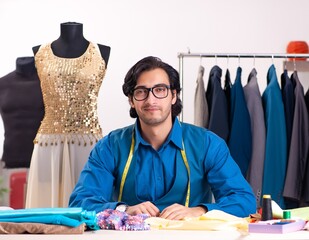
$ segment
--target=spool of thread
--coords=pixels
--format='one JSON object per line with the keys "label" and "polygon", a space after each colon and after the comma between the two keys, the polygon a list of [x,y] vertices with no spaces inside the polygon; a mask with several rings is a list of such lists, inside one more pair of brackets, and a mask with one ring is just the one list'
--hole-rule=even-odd
{"label": "spool of thread", "polygon": [[283,212],[283,219],[291,219],[291,211],[286,210],[284,211]]}
{"label": "spool of thread", "polygon": [[[292,54],[305,54],[309,53],[309,48],[307,42],[303,41],[292,41],[288,43],[286,50],[287,53]],[[304,61],[307,59],[305,58],[296,58],[295,57],[295,61]],[[290,61],[293,61],[294,59],[294,58],[289,58]]]}
{"label": "spool of thread", "polygon": [[269,195],[263,195],[262,204],[262,216],[261,220],[264,221],[270,220],[273,219],[272,209],[271,200],[271,196]]}

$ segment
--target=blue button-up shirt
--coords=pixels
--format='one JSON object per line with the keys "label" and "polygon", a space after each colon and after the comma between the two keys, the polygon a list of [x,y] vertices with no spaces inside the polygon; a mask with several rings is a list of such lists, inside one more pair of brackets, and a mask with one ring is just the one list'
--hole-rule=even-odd
{"label": "blue button-up shirt", "polygon": [[[130,205],[134,205],[146,201],[152,201],[161,211],[166,207],[175,203],[184,204],[187,192],[188,178],[188,172],[184,164],[180,151],[184,147],[190,170],[190,207],[202,205],[210,210],[217,209],[237,216],[244,217],[256,211],[255,199],[250,186],[243,177],[237,165],[231,156],[224,140],[206,129],[180,122],[175,118],[171,132],[163,145],[157,150],[153,149],[151,145],[142,138],[138,125],[138,121],[133,125],[113,131],[98,142],[92,151],[78,182],[70,198],[69,206],[74,207],[82,207],[87,210],[94,210],[98,212],[108,208],[114,209],[118,203],[120,183],[129,154],[133,133],[135,137],[133,157],[124,186],[121,202]],[[211,203],[211,192],[214,196],[216,203]]]}

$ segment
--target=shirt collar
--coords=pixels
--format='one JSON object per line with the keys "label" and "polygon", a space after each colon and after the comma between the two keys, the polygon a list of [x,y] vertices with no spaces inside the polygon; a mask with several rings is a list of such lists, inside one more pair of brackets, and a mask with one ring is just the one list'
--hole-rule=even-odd
{"label": "shirt collar", "polygon": [[[163,146],[169,143],[170,142],[174,143],[179,149],[182,149],[183,148],[182,143],[182,128],[180,123],[177,117],[174,120],[172,128],[170,133],[167,139],[163,144]],[[137,119],[134,126],[135,136],[135,149],[137,149],[140,144],[147,145],[151,145],[143,139],[141,135],[139,123],[139,120]]]}

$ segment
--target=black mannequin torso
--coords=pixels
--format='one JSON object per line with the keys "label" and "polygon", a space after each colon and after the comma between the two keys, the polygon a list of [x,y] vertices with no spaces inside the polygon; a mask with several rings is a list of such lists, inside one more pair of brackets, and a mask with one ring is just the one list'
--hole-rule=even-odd
{"label": "black mannequin torso", "polygon": [[16,73],[17,73],[24,76],[30,76],[34,74],[36,74],[36,70],[34,62],[34,58],[32,57],[20,57],[16,59]]}
{"label": "black mannequin torso", "polygon": [[0,79],[0,112],[3,122],[5,134],[2,159],[5,163],[5,168],[12,168],[29,167],[33,148],[33,141],[44,115],[44,106],[40,83],[36,70],[33,57],[21,57],[16,59],[16,69]]}
{"label": "black mannequin torso", "polygon": [[[60,37],[56,40],[52,42],[51,47],[54,54],[59,57],[66,58],[76,58],[84,54],[87,49],[89,44],[88,40],[84,38],[83,33],[83,24],[74,22],[67,22],[65,23],[61,23],[61,32]],[[98,44],[99,50],[100,48],[101,55],[107,65],[109,59],[110,51],[110,47],[104,45]],[[40,46],[36,46],[32,48],[34,54],[36,54]]]}

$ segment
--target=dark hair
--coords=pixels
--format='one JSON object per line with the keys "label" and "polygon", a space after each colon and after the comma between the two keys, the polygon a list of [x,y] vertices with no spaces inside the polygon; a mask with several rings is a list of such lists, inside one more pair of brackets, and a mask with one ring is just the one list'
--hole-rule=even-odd
{"label": "dark hair", "polygon": [[[179,97],[181,89],[178,71],[174,69],[174,68],[157,57],[150,56],[142,59],[135,64],[128,72],[125,77],[123,86],[122,87],[124,94],[132,100],[133,96],[133,91],[137,83],[137,80],[143,72],[153,70],[158,68],[162,69],[167,73],[171,90],[176,90],[176,96],[177,98],[175,103],[172,107],[172,117],[174,118],[179,115],[182,109],[182,103],[180,97]],[[138,117],[137,113],[135,109],[131,107],[130,110],[130,115],[133,119]]]}

